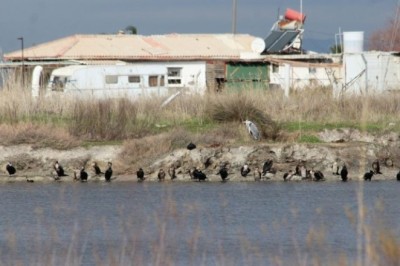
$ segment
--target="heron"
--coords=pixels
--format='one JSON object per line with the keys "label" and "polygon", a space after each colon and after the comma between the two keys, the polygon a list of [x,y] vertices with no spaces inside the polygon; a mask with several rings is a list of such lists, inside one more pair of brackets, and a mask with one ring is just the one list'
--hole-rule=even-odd
{"label": "heron", "polygon": [[260,139],[260,133],[257,127],[252,121],[246,120],[243,123],[245,124],[247,129],[249,133],[253,138],[253,139],[258,140]]}

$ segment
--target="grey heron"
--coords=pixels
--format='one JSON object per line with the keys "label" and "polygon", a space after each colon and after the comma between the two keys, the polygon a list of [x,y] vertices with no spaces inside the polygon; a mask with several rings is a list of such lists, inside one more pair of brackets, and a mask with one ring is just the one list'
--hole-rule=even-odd
{"label": "grey heron", "polygon": [[255,140],[259,140],[260,138],[260,133],[257,127],[252,121],[246,120],[243,123],[245,124],[247,129],[249,133]]}

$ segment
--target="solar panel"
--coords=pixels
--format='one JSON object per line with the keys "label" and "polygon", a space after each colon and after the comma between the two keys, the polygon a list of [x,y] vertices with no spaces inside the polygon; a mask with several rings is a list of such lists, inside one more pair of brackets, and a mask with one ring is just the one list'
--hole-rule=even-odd
{"label": "solar panel", "polygon": [[300,33],[299,31],[272,31],[267,37],[265,40],[265,44],[266,48],[263,53],[279,53],[289,44],[291,44]]}

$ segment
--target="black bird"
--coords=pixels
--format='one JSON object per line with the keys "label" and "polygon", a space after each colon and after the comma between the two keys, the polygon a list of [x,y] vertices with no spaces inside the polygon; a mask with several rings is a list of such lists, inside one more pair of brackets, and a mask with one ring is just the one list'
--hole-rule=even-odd
{"label": "black bird", "polygon": [[138,180],[139,181],[143,181],[145,180],[144,173],[144,172],[142,168],[138,168],[140,169],[136,172]]}
{"label": "black bird", "polygon": [[6,169],[9,175],[12,175],[16,173],[16,168],[10,163],[12,162],[8,162],[7,167],[6,165]]}
{"label": "black bird", "polygon": [[110,162],[108,162],[108,169],[106,170],[104,176],[105,174],[105,180],[106,182],[110,182],[111,180],[111,179],[113,172],[112,167],[112,163]]}
{"label": "black bird", "polygon": [[196,145],[194,143],[190,142],[187,146],[188,151],[189,150],[192,150],[196,148]]}
{"label": "black bird", "polygon": [[173,180],[177,178],[176,173],[175,167],[173,166],[172,166],[168,169],[168,173],[172,181]]}
{"label": "black bird", "polygon": [[314,173],[314,177],[316,181],[322,181],[324,178],[324,176],[322,172],[320,171],[315,171]]}
{"label": "black bird", "polygon": [[379,160],[375,160],[372,164],[372,167],[374,174],[382,174],[380,171],[380,167]]}
{"label": "black bird", "polygon": [[263,166],[263,170],[262,174],[264,175],[270,171],[272,167],[273,163],[274,162],[270,159],[267,159]]}
{"label": "black bird", "polygon": [[193,179],[197,179],[199,181],[204,181],[208,178],[207,177],[202,171],[197,169],[198,168],[195,168],[192,173],[192,175]]}
{"label": "black bird", "polygon": [[371,181],[372,178],[374,174],[374,171],[370,170],[370,171],[365,173],[364,176],[364,180],[367,181]]}
{"label": "black bird", "polygon": [[58,161],[56,161],[53,167],[54,167],[55,170],[57,175],[56,180],[58,180],[61,178],[59,177],[67,176],[69,175],[65,174],[63,167],[60,165]]}
{"label": "black bird", "polygon": [[400,181],[400,170],[397,174],[396,179],[397,177],[397,181]]}
{"label": "black bird", "polygon": [[160,169],[158,173],[158,180],[160,181],[164,181],[165,179],[166,174],[165,173],[163,169]]}
{"label": "black bird", "polygon": [[81,182],[86,182],[88,178],[88,173],[86,172],[84,167],[82,167],[82,169],[80,171],[80,178]]}
{"label": "black bird", "polygon": [[95,175],[99,175],[98,176],[103,174],[103,173],[97,163],[98,162],[94,162],[93,164],[94,172],[95,170]]}
{"label": "black bird", "polygon": [[251,170],[247,164],[246,164],[242,166],[241,169],[241,174],[243,177],[247,177],[247,176],[250,172]]}
{"label": "black bird", "polygon": [[26,177],[26,181],[29,183],[34,183],[34,180],[32,179],[28,179],[30,178]]}
{"label": "black bird", "polygon": [[346,165],[343,165],[342,170],[341,168],[340,174],[342,181],[345,182],[348,180],[348,171]]}
{"label": "black bird", "polygon": [[222,181],[226,181],[228,176],[228,172],[226,166],[222,166],[219,171],[218,173],[221,177]]}

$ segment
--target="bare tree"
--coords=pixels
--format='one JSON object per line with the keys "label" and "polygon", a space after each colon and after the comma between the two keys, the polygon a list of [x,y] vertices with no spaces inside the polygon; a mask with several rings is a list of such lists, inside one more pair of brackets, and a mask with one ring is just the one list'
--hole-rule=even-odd
{"label": "bare tree", "polygon": [[400,51],[400,5],[395,14],[394,18],[390,19],[390,20],[385,27],[376,31],[372,33],[369,39],[369,44],[368,46],[369,50],[390,51]]}

